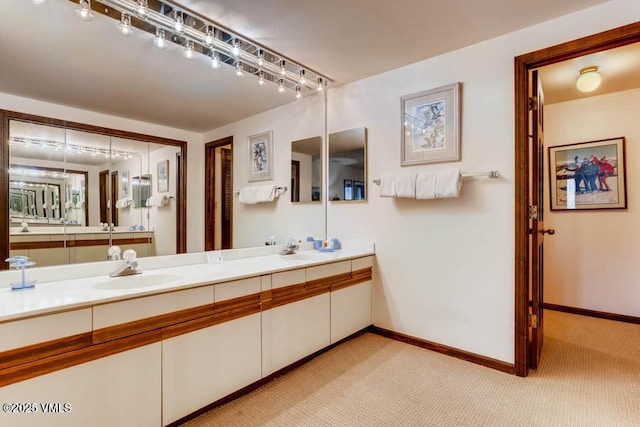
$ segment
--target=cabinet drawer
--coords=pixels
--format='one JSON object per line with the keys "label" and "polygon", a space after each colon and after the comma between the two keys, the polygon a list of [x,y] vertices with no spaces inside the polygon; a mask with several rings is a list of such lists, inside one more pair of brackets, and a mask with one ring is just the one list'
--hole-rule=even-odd
{"label": "cabinet drawer", "polygon": [[260,277],[254,277],[245,279],[227,282],[215,285],[214,300],[216,303],[258,293],[261,291]]}
{"label": "cabinet drawer", "polygon": [[324,278],[333,276],[337,276],[343,274],[351,272],[351,261],[342,261],[329,264],[306,268],[306,280],[307,282]]}
{"label": "cabinet drawer", "polygon": [[48,315],[0,324],[0,352],[6,351],[35,344],[41,343],[92,331],[91,318],[91,309],[87,308],[61,313]]}
{"label": "cabinet drawer", "polygon": [[280,272],[272,274],[272,279],[271,284],[273,289],[304,283],[305,281],[305,269],[298,269],[295,270]]}
{"label": "cabinet drawer", "polygon": [[372,256],[368,256],[366,257],[354,259],[352,261],[352,271],[356,271],[364,269],[373,267],[374,257]]}
{"label": "cabinet drawer", "polygon": [[93,326],[94,330],[170,313],[211,304],[213,304],[214,299],[213,286],[206,286],[197,288],[129,300],[125,301],[106,304],[94,307],[93,312]]}

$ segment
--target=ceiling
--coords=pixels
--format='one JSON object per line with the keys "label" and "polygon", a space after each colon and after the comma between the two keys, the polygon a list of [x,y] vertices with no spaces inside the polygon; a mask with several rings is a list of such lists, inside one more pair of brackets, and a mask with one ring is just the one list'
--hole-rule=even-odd
{"label": "ceiling", "polygon": [[[543,67],[539,70],[544,92],[545,104],[550,104],[632,89],[640,88],[640,42],[625,46],[588,55]],[[578,91],[575,84],[581,69],[593,65],[598,66],[598,70],[602,77],[602,82],[599,88],[592,92],[584,93]]]}
{"label": "ceiling", "polygon": [[[45,5],[37,6],[26,0],[5,0],[0,18],[0,40],[12,40],[0,44],[0,91],[75,107],[198,132],[204,132],[295,100],[294,93],[279,94],[271,84],[261,89],[250,75],[238,79],[229,66],[213,71],[202,57],[192,61],[183,60],[178,46],[171,46],[163,52],[153,48],[150,35],[137,30],[130,38],[124,38],[116,32],[117,22],[98,13],[90,23],[79,21],[74,12],[75,4],[68,0],[49,0]],[[322,0],[183,0],[182,4],[272,49],[328,76],[342,84],[386,71],[601,3],[607,0],[404,0]]]}

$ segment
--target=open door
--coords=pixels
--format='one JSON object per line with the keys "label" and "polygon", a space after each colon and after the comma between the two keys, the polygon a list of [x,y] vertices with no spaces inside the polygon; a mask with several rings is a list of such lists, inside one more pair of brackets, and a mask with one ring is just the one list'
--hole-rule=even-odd
{"label": "open door", "polygon": [[533,70],[531,77],[532,97],[530,101],[531,118],[530,123],[531,128],[530,155],[531,162],[530,211],[529,215],[530,221],[529,233],[530,237],[530,263],[529,308],[529,333],[528,364],[530,369],[536,369],[539,363],[543,344],[543,288],[544,234],[554,234],[555,230],[545,230],[544,225],[544,188],[543,184],[544,172],[544,94],[537,70]]}
{"label": "open door", "polygon": [[206,251],[213,250],[228,249],[232,248],[233,207],[233,138],[231,136],[205,144],[205,247]]}

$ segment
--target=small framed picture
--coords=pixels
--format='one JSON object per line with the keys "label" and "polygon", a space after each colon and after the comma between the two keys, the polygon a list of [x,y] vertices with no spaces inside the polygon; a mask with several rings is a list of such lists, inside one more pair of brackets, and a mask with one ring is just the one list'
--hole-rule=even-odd
{"label": "small framed picture", "polygon": [[401,97],[401,127],[402,131],[401,140],[401,166],[460,161],[460,100],[461,82],[448,85],[412,94]]}
{"label": "small framed picture", "polygon": [[267,180],[273,179],[273,151],[272,130],[248,137],[249,165],[249,182]]}
{"label": "small framed picture", "polygon": [[157,174],[158,192],[160,193],[169,191],[169,160],[164,160],[157,163]]}
{"label": "small framed picture", "polygon": [[626,194],[625,137],[616,138],[549,147],[549,162],[551,210],[623,209],[627,207]]}

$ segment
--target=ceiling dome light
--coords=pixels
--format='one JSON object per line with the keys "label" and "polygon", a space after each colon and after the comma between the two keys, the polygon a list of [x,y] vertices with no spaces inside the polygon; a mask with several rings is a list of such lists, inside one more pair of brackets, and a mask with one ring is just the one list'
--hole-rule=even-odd
{"label": "ceiling dome light", "polygon": [[93,14],[91,7],[90,0],[80,0],[80,1],[76,9],[76,13],[82,20],[87,22],[92,20],[94,15]]}
{"label": "ceiling dome light", "polygon": [[154,40],[154,43],[157,48],[161,49],[161,50],[166,48],[168,44],[167,39],[166,41],[165,33],[164,29],[157,28],[156,33]]}
{"label": "ceiling dome light", "polygon": [[127,37],[131,35],[133,32],[133,28],[131,22],[131,16],[128,14],[123,13],[121,17],[121,21],[118,25],[119,30],[122,35]]}
{"label": "ceiling dome light", "polygon": [[241,45],[241,41],[237,39],[235,39],[233,43],[232,52],[233,56],[237,57],[240,55]]}
{"label": "ceiling dome light", "polygon": [[176,33],[179,34],[183,34],[184,30],[184,19],[181,12],[177,11],[176,10],[174,17],[174,28]]}
{"label": "ceiling dome light", "polygon": [[296,98],[299,99],[302,97],[300,86],[296,86]]}
{"label": "ceiling dome light", "polygon": [[580,75],[576,82],[576,86],[579,91],[587,93],[596,90],[600,85],[602,80],[601,76],[598,72],[598,66],[590,66],[584,68],[580,70]]}
{"label": "ceiling dome light", "polygon": [[278,90],[280,93],[284,93],[285,91],[284,81],[281,77],[279,80]]}
{"label": "ceiling dome light", "polygon": [[317,91],[319,92],[323,91],[324,87],[323,79],[320,77],[318,77],[317,82],[318,86],[317,87]]}
{"label": "ceiling dome light", "polygon": [[220,60],[218,52],[214,52],[211,57],[210,63],[211,63],[212,68],[216,69],[220,68]]}
{"label": "ceiling dome light", "polygon": [[236,75],[239,77],[243,76],[244,72],[243,67],[241,62],[237,62],[236,65]]}
{"label": "ceiling dome light", "polygon": [[137,6],[135,12],[137,16],[144,20],[147,18],[149,10],[148,5],[148,0],[137,0]]}
{"label": "ceiling dome light", "polygon": [[186,42],[184,52],[183,50],[183,55],[186,59],[191,60],[195,57],[195,47],[194,42],[190,40]]}

